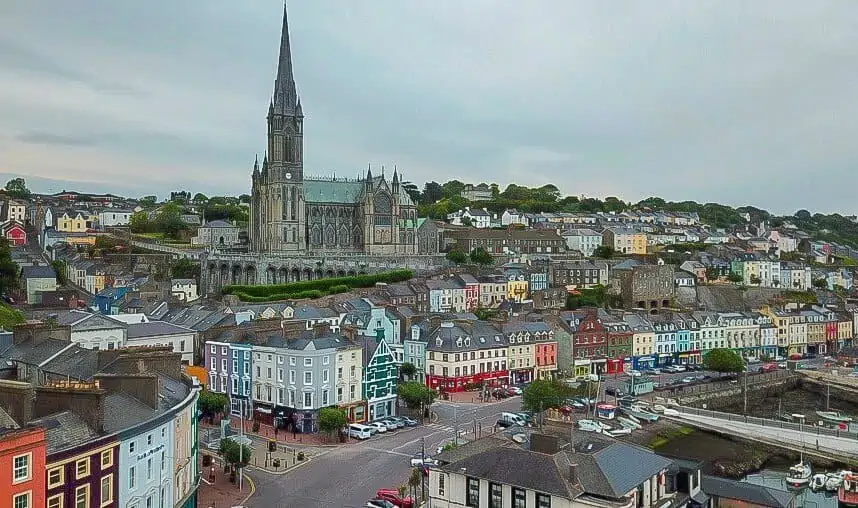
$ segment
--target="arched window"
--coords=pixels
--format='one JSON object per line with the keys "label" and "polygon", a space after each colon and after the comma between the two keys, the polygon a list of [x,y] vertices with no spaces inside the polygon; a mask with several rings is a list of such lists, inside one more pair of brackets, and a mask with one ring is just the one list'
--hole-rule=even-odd
{"label": "arched window", "polygon": [[392,224],[392,216],[391,218],[392,208],[390,199],[387,194],[380,193],[375,197],[374,202],[375,224],[378,225],[384,225],[388,226]]}
{"label": "arched window", "polygon": [[290,202],[291,208],[291,216],[292,220],[296,220],[298,218],[297,209],[297,192],[295,187],[292,187],[291,192]]}

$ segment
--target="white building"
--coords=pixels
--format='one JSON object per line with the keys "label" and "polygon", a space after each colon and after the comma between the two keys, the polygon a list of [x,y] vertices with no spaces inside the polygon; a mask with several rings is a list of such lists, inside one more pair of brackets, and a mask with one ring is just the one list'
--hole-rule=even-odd
{"label": "white building", "polygon": [[171,346],[174,352],[182,353],[182,363],[192,366],[195,341],[198,333],[192,329],[162,321],[151,321],[143,323],[127,324],[127,346]]}
{"label": "white building", "polygon": [[197,281],[193,279],[172,279],[171,284],[171,295],[175,297],[180,301],[188,303],[196,300],[199,298]]}
{"label": "white building", "polygon": [[110,350],[124,347],[127,342],[127,324],[111,317],[77,310],[72,310],[56,313],[55,318],[60,326],[71,326],[71,342],[76,343],[85,348],[97,350],[101,349]]}
{"label": "white building", "polygon": [[103,227],[125,226],[130,224],[130,219],[134,212],[130,210],[109,209],[101,210],[98,215],[99,224]]}
{"label": "white building", "polygon": [[603,239],[602,235],[591,229],[574,229],[563,232],[561,235],[565,240],[569,249],[578,251],[587,257],[591,257],[596,249],[602,245]]}
{"label": "white building", "polygon": [[456,211],[446,216],[452,225],[464,225],[469,222],[471,226],[478,228],[491,228],[492,216],[486,209],[480,209],[467,207],[463,210]]}
{"label": "white building", "polygon": [[508,226],[513,224],[517,224],[527,226],[528,222],[524,214],[515,209],[508,209],[504,211],[501,217],[501,226]]}
{"label": "white building", "polygon": [[195,245],[203,245],[216,248],[233,246],[239,243],[239,228],[231,223],[223,220],[214,220],[197,229],[197,235],[192,238],[191,243]]}

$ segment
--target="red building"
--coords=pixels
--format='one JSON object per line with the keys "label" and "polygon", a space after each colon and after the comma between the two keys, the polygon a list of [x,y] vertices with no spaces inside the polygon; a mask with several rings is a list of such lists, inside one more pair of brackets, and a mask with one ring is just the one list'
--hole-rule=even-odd
{"label": "red building", "polygon": [[426,336],[427,364],[426,384],[433,389],[446,392],[455,392],[486,387],[507,385],[509,375],[507,351],[507,342],[502,331],[489,322],[481,321],[448,321],[432,320],[420,324],[422,338]]}
{"label": "red building", "polygon": [[2,231],[3,237],[7,239],[10,245],[17,246],[27,245],[27,234],[23,226],[17,222],[13,221],[7,223],[2,226]]}
{"label": "red building", "polygon": [[25,508],[46,507],[46,480],[46,447],[45,430],[41,428],[29,428],[0,431],[0,508]]}
{"label": "red building", "polygon": [[480,298],[480,285],[478,280],[470,274],[460,274],[458,277],[462,284],[464,285],[466,309],[469,311],[474,311],[479,306]]}
{"label": "red building", "polygon": [[552,377],[552,373],[557,371],[557,341],[548,341],[546,342],[540,342],[536,344],[535,352],[535,356],[537,371],[537,378],[548,379]]}
{"label": "red building", "polygon": [[[563,318],[573,331],[573,360],[575,376],[584,373],[603,374],[607,369],[608,344],[607,337],[607,331],[598,314],[598,309],[592,308],[585,308],[562,314]],[[586,367],[579,369],[579,363]]]}

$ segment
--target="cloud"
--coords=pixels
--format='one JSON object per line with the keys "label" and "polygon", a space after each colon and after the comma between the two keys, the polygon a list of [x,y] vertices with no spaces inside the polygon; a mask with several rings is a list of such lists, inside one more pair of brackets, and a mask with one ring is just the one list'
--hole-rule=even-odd
{"label": "cloud", "polygon": [[[551,182],[567,193],[640,199],[647,196],[755,205],[787,213],[799,208],[856,213],[852,192],[858,161],[858,85],[857,3],[847,0],[801,1],[666,0],[655,5],[638,0],[598,1],[441,0],[417,3],[392,0],[291,0],[289,4],[296,78],[305,111],[305,173],[355,175],[368,164],[396,166],[413,182],[458,178],[535,185]],[[0,160],[9,173],[125,184],[134,170],[142,190],[164,195],[174,188],[234,193],[247,190],[253,157],[265,149],[265,115],[276,66],[282,1],[201,0],[133,2],[32,0],[11,3],[0,20]]]}

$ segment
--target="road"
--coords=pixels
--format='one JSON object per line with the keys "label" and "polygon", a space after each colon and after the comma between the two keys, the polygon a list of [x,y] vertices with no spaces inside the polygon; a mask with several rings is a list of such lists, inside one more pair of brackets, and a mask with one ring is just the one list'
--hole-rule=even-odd
{"label": "road", "polygon": [[434,454],[437,447],[453,438],[457,424],[461,435],[472,439],[475,423],[478,434],[481,430],[490,432],[501,412],[520,410],[520,396],[498,402],[482,404],[436,402],[432,407],[438,417],[436,422],[374,436],[368,440],[333,448],[290,473],[280,476],[267,474],[257,470],[249,471],[255,482],[257,490],[247,506],[251,508],[273,507],[338,508],[363,507],[379,488],[393,488],[405,484],[411,473],[409,460],[421,452],[421,438],[424,442],[427,455]]}

